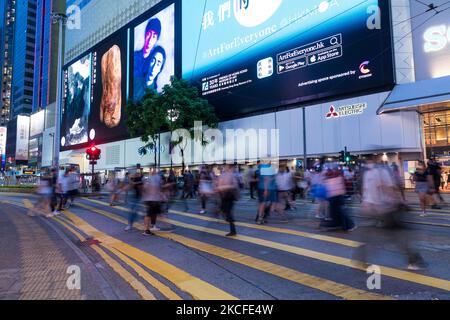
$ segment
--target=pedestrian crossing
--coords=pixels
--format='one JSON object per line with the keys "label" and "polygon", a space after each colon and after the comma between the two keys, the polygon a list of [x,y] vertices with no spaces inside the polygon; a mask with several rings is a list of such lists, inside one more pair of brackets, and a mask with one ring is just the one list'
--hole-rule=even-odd
{"label": "pedestrian crossing", "polygon": [[[331,236],[285,227],[276,227],[238,222],[237,226],[243,231],[252,230],[251,236],[243,232],[234,238],[226,238],[226,245],[218,245],[219,239],[225,239],[224,222],[217,218],[189,213],[178,210],[171,210],[169,216],[161,219],[163,223],[178,227],[171,232],[156,232],[157,237],[212,257],[245,267],[248,272],[260,272],[270,277],[278,278],[315,293],[320,292],[326,297],[351,300],[368,299],[373,300],[397,298],[395,294],[384,291],[380,292],[369,290],[364,280],[355,285],[355,281],[339,280],[335,273],[344,272],[354,272],[356,278],[367,279],[366,268],[360,264],[356,264],[348,257],[337,254],[333,254],[302,247],[302,239],[324,243],[347,250],[355,249],[363,243],[341,236]],[[110,207],[106,202],[92,199],[80,199],[71,211],[65,211],[63,215],[52,219],[81,242],[91,237],[100,242],[90,247],[104,260],[107,265],[129,283],[132,288],[144,299],[150,300],[157,299],[212,299],[229,300],[249,298],[229,289],[227,285],[209,281],[208,277],[187,272],[185,267],[164,260],[149,248],[143,248],[127,242],[94,222],[105,218],[112,223],[117,224],[117,229],[122,231],[127,222],[125,215],[131,210],[121,206]],[[387,265],[379,265],[382,275],[395,283],[407,282],[416,286],[420,291],[430,287],[441,293],[450,293],[450,280],[407,271]],[[308,265],[300,264],[294,267],[284,265],[283,261],[271,261],[251,251],[246,252],[247,245],[251,248],[264,248],[270,252],[299,257],[304,261],[311,261],[311,265],[324,264],[334,273],[331,277],[318,276]],[[298,242],[294,245],[271,239],[271,234],[298,238]],[[22,201],[24,207],[32,206],[28,199]],[[136,228],[143,231],[143,225],[137,222]],[[131,236],[143,238],[139,233]]]}

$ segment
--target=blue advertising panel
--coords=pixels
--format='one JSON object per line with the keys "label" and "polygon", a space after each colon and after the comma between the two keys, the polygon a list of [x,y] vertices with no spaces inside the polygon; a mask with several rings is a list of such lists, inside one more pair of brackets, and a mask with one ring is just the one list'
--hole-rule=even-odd
{"label": "blue advertising panel", "polygon": [[394,83],[389,12],[387,1],[369,0],[315,0],[309,1],[285,0],[198,0],[194,6],[190,0],[182,0],[182,76],[198,87],[203,97],[207,98],[216,108],[218,114],[223,118],[232,117],[266,109],[377,88],[389,86]]}

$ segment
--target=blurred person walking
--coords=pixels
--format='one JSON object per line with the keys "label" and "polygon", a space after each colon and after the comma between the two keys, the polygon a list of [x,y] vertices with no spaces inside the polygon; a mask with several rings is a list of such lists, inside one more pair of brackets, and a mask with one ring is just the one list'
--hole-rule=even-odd
{"label": "blurred person walking", "polygon": [[273,167],[270,162],[266,162],[259,165],[258,182],[258,193],[259,203],[257,220],[257,224],[261,224],[266,223],[266,219],[268,215],[275,210],[275,208],[277,201],[277,188],[275,178],[276,173]]}
{"label": "blurred person walking", "polygon": [[235,222],[233,212],[234,202],[237,200],[239,192],[239,185],[234,172],[232,165],[226,165],[221,175],[218,179],[216,189],[220,196],[221,200],[221,210],[230,226],[230,232],[225,236],[230,237],[236,236],[237,232],[236,233]]}
{"label": "blurred person walking", "polygon": [[429,201],[432,205],[432,209],[440,209],[435,200],[433,196],[435,192],[434,180],[432,175],[428,169],[423,162],[419,162],[419,165],[416,170],[413,176],[413,179],[416,185],[415,190],[418,195],[420,202],[422,212],[421,216],[427,216],[426,208]]}
{"label": "blurred person walking", "polygon": [[201,204],[201,209],[200,214],[204,214],[206,211],[206,203],[208,198],[212,195],[213,191],[213,178],[211,173],[208,167],[204,166],[201,170],[200,175],[199,189]]}
{"label": "blurred person walking", "polygon": [[[408,259],[408,269],[413,270],[418,270],[425,267],[425,263],[419,252],[412,246],[411,233],[407,231],[407,225],[403,222],[405,213],[402,196],[397,184],[388,167],[380,164],[376,164],[374,157],[367,160],[363,177],[362,212],[363,216],[374,221],[386,231],[382,235],[386,234],[389,238],[388,242],[397,245],[406,255]],[[354,250],[353,259],[357,265],[361,263],[367,264],[368,245],[373,245],[378,246],[386,244],[386,237],[380,237],[380,232],[369,232],[366,230],[360,234],[360,241],[365,244]]]}
{"label": "blurred person walking", "polygon": [[161,212],[161,202],[163,199],[162,189],[163,187],[163,182],[161,178],[156,169],[153,169],[150,175],[146,180],[143,185],[143,190],[142,201],[144,202],[147,209],[147,213],[144,219],[144,224],[145,230],[143,235],[154,235],[153,231],[159,231],[160,229],[156,227],[157,217]]}
{"label": "blurred person walking", "polygon": [[36,216],[36,212],[48,218],[54,217],[51,210],[52,190],[51,177],[42,177],[39,182],[36,192],[38,199],[34,206],[35,207],[30,208],[27,215],[32,217]]}
{"label": "blurred person walking", "polygon": [[131,210],[128,215],[128,224],[126,228],[125,227],[125,231],[127,231],[131,230],[136,219],[138,214],[138,209],[140,205],[142,197],[143,179],[143,178],[142,174],[140,170],[137,170],[131,177],[129,181],[130,181],[130,187],[133,191],[134,197],[132,201]]}
{"label": "blurred person walking", "polygon": [[291,202],[289,198],[289,193],[291,189],[292,191],[293,185],[293,177],[288,167],[284,165],[280,169],[275,179],[277,187],[278,197],[278,212],[283,215],[283,220],[287,220],[283,212],[288,209],[294,209],[295,205]]}
{"label": "blurred person walking", "polygon": [[67,168],[63,175],[58,177],[57,184],[57,191],[59,195],[60,200],[59,202],[58,211],[63,211],[66,207],[68,196],[68,192],[70,188],[70,178],[69,176],[70,170],[68,169]]}
{"label": "blurred person walking", "polygon": [[[434,193],[434,194],[441,203],[444,203],[444,200],[440,193],[441,180],[442,168],[436,160],[437,159],[433,158],[429,160],[428,165],[428,173],[432,178],[433,185],[432,185]],[[437,207],[436,207],[435,209],[442,209]]]}
{"label": "blurred person walking", "polygon": [[345,231],[350,232],[355,230],[356,226],[352,219],[349,216],[347,212],[344,208],[344,197],[346,193],[345,183],[343,175],[336,164],[334,166],[326,171],[324,183],[327,191],[327,199],[329,203],[329,209],[331,221],[323,221],[321,224],[322,227],[329,228],[341,228]]}
{"label": "blurred person walking", "polygon": [[79,175],[74,168],[71,168],[69,172],[69,179],[68,190],[67,194],[68,196],[66,207],[69,208],[74,203],[75,199],[78,195],[79,191],[78,190],[80,186],[80,177]]}

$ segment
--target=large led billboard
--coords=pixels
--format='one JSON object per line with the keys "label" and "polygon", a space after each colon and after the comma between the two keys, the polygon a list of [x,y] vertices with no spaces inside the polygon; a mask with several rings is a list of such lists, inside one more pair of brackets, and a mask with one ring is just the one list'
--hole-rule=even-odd
{"label": "large led billboard", "polygon": [[79,58],[67,64],[65,68],[65,92],[61,131],[61,150],[65,150],[84,147],[93,142],[100,144],[130,138],[125,124],[126,118],[126,106],[128,101],[141,99],[147,88],[161,92],[163,87],[170,82],[171,77],[175,74],[175,4],[168,1],[156,6],[149,11],[131,22],[102,41]]}
{"label": "large led billboard", "polygon": [[163,86],[170,83],[170,78],[174,75],[175,67],[175,5],[173,4],[136,26],[133,32],[134,37],[133,72],[133,100],[139,100],[143,96],[147,88],[162,92]]}
{"label": "large led billboard", "polygon": [[416,18],[411,19],[412,29],[412,36],[414,44],[414,63],[416,80],[424,80],[443,77],[450,76],[450,6],[447,0],[437,0],[432,2],[438,8],[439,14],[432,10],[428,10],[427,6],[417,1],[411,1],[411,16]]}
{"label": "large led billboard", "polygon": [[127,83],[127,60],[128,45],[127,32],[123,31],[107,39],[97,46],[93,51],[93,68],[94,72],[93,83],[93,97],[89,121],[89,141],[93,140],[97,143],[101,143],[116,138],[126,137],[127,133],[125,126],[125,114]]}
{"label": "large led billboard", "polygon": [[190,0],[182,0],[182,76],[200,88],[202,96],[209,99],[221,117],[232,117],[265,109],[383,87],[394,83],[388,1],[366,0],[315,0],[309,1],[285,0],[198,0],[194,6]]}
{"label": "large led billboard", "polygon": [[91,97],[92,63],[91,54],[89,53],[69,66],[65,71],[64,75],[65,85],[64,103],[62,112],[61,143],[61,148],[69,147],[88,142],[88,127],[92,95]]}
{"label": "large led billboard", "polygon": [[15,159],[21,161],[27,161],[29,158],[29,137],[30,121],[30,117],[26,116],[19,115],[17,118],[17,125],[16,144],[16,148]]}

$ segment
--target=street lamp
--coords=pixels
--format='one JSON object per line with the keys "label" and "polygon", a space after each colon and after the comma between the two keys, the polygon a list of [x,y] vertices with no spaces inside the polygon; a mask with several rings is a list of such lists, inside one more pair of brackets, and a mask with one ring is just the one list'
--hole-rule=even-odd
{"label": "street lamp", "polygon": [[67,22],[68,18],[64,13],[55,13],[55,12],[51,14],[52,22],[54,24],[59,24],[58,62],[57,71],[57,91],[55,113],[55,131],[53,145],[54,145],[53,160],[53,167],[59,167],[60,136],[60,123],[61,119],[62,97],[62,84],[63,44],[63,30]]}

